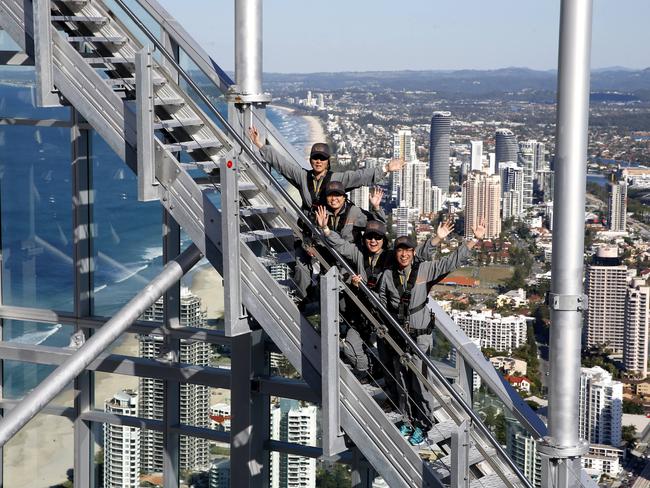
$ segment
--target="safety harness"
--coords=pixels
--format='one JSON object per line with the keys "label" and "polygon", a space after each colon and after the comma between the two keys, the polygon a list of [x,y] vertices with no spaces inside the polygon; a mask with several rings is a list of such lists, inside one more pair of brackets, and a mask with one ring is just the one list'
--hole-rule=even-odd
{"label": "safety harness", "polygon": [[409,330],[409,325],[408,321],[410,313],[412,312],[409,307],[413,288],[417,280],[418,271],[420,263],[419,261],[414,260],[411,265],[411,270],[406,283],[404,284],[401,275],[397,266],[394,267],[392,272],[394,285],[400,295],[397,313],[398,322],[404,326],[407,331]]}

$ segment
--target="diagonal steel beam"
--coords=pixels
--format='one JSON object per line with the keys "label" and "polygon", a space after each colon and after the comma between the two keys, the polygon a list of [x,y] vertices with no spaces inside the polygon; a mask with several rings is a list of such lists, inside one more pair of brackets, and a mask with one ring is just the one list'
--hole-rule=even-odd
{"label": "diagonal steel beam", "polygon": [[191,245],[173,261],[167,264],[161,273],[154,278],[151,282],[118,312],[71,356],[24,398],[17,406],[8,413],[0,423],[0,446],[4,446],[15,434],[54,398],[78,375],[85,370],[87,366],[103,352],[150,306],[203,257],[195,245]]}

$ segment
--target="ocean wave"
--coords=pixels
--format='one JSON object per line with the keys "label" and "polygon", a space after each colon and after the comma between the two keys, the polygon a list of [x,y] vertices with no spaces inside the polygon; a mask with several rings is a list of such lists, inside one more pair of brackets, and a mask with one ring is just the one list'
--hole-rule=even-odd
{"label": "ocean wave", "polygon": [[163,257],[163,251],[162,246],[154,246],[150,247],[146,247],[142,255],[142,260],[145,262],[150,262],[154,260],[159,257]]}
{"label": "ocean wave", "polygon": [[9,339],[9,342],[23,344],[38,345],[42,343],[55,333],[62,328],[62,324],[56,324],[50,329],[44,331],[30,332],[22,335],[15,338]]}

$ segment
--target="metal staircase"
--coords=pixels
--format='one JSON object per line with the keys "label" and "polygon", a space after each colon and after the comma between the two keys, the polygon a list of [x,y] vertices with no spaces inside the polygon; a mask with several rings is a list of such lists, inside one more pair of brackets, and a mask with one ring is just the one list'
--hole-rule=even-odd
{"label": "metal staircase", "polygon": [[[217,270],[222,273],[225,261],[238,258],[224,250],[221,200],[228,188],[223,173],[234,170],[238,187],[241,284],[241,299],[249,316],[260,325],[313,390],[320,393],[329,370],[321,362],[323,340],[306,317],[302,315],[287,292],[269,273],[269,266],[292,261],[293,236],[302,233],[295,223],[302,218],[298,206],[242,139],[242,127],[233,127],[233,118],[228,122],[226,98],[230,80],[154,0],[141,0],[136,4],[161,33],[157,37],[122,1],[74,0],[34,1],[32,11],[29,3],[17,0],[0,0],[0,26],[33,58],[44,42],[51,43],[51,61],[40,55],[38,70],[51,70],[53,85],[62,102],[72,105],[139,177],[141,199],[158,199]],[[475,486],[480,488],[530,486],[477,415],[472,413],[471,388],[463,388],[461,379],[475,370],[536,439],[546,434],[543,423],[496,374],[476,348],[441,310],[436,310],[437,327],[452,341],[462,368],[456,370],[452,385],[437,369],[429,375],[429,386],[437,402],[435,425],[426,448],[418,451],[407,443],[367,389],[363,387],[343,362],[337,359],[339,402],[335,399],[340,427],[391,487]],[[195,84],[193,74],[182,69],[173,53],[181,47],[211,86]],[[274,128],[264,123],[268,138],[289,157],[294,157]],[[34,19],[50,18],[47,30]],[[218,95],[206,96],[206,88]],[[157,45],[152,53],[147,44]]]}

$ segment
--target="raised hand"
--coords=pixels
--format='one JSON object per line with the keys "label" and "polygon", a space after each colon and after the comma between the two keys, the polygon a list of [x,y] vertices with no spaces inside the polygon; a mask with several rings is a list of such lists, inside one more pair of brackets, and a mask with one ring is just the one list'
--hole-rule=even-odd
{"label": "raised hand", "polygon": [[487,229],[486,223],[484,218],[483,218],[479,220],[479,221],[476,225],[472,227],[472,231],[474,235],[475,238],[479,239],[483,239],[486,235]]}
{"label": "raised hand", "polygon": [[318,206],[315,213],[316,215],[316,222],[317,224],[321,229],[326,227],[328,223],[329,216],[325,206]]}
{"label": "raised hand", "polygon": [[375,209],[379,209],[384,193],[383,189],[380,187],[374,187],[370,194],[369,201],[371,208]]}
{"label": "raised hand", "polygon": [[452,220],[445,220],[439,224],[436,231],[436,235],[440,240],[444,239],[452,232],[454,228],[454,224]]}
{"label": "raised hand", "polygon": [[388,164],[386,167],[386,172],[391,172],[401,170],[406,163],[403,159],[392,159]]}
{"label": "raised hand", "polygon": [[249,136],[254,145],[260,149],[262,148],[264,144],[262,140],[256,127],[252,126],[248,130]]}
{"label": "raised hand", "polygon": [[351,278],[351,282],[353,286],[358,287],[360,286],[358,285],[362,282],[362,278],[361,275],[353,275]]}

